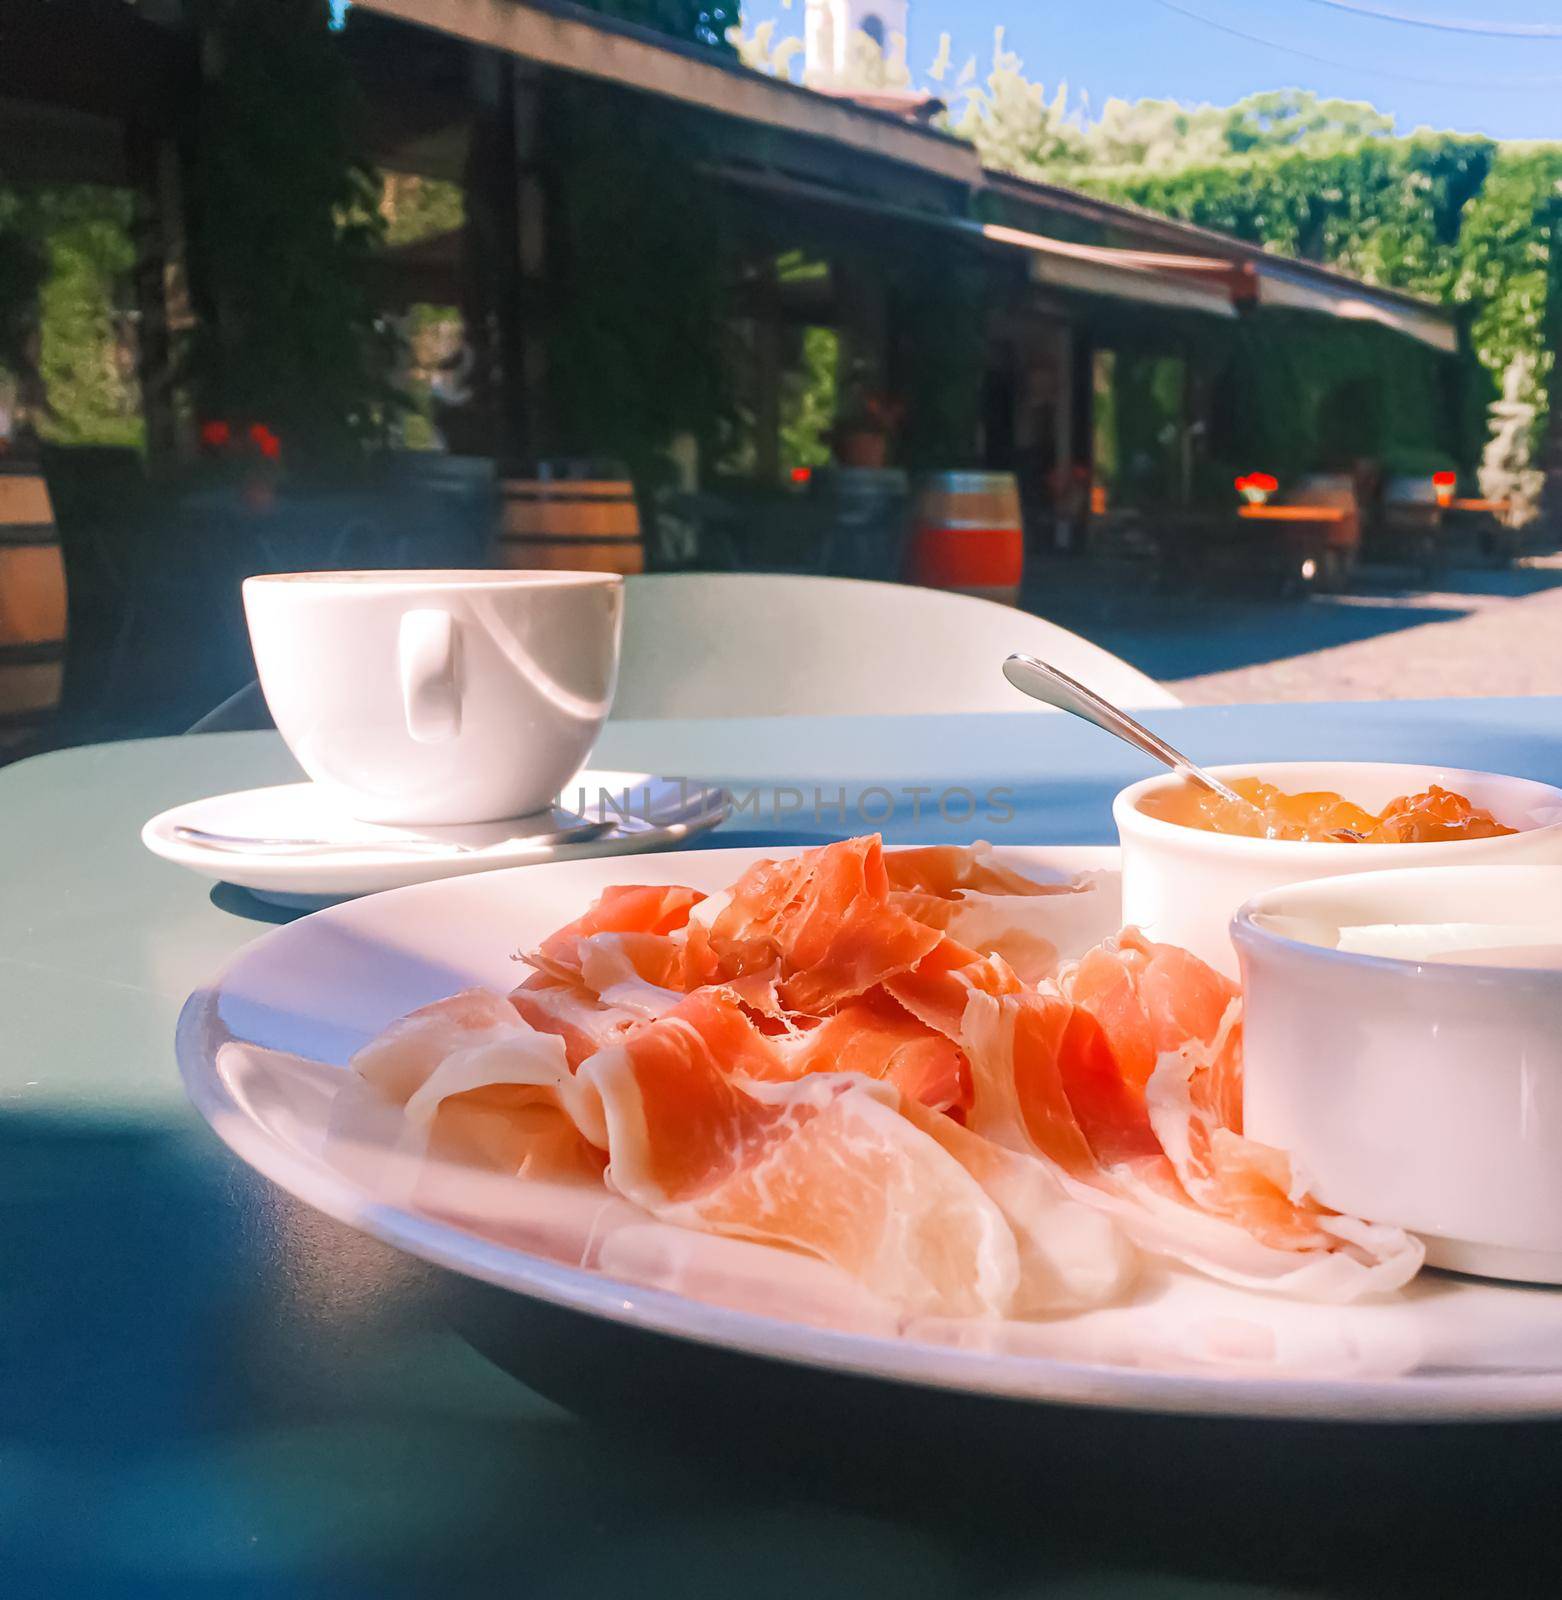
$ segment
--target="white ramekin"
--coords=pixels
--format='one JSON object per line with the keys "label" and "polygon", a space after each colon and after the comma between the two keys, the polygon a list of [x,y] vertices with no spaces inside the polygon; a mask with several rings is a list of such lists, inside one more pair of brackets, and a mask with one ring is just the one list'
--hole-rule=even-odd
{"label": "white ramekin", "polygon": [[1482,866],[1376,872],[1288,886],[1255,896],[1232,923],[1244,988],[1244,1132],[1255,1139],[1287,1150],[1316,1198],[1340,1211],[1409,1229],[1427,1240],[1429,1264],[1490,1276],[1562,1284],[1562,971],[1394,959],[1350,953],[1332,947],[1343,925],[1535,922],[1562,920],[1562,867]]}
{"label": "white ramekin", "polygon": [[1223,778],[1254,776],[1290,792],[1330,790],[1372,810],[1436,784],[1462,794],[1520,832],[1496,838],[1421,844],[1341,844],[1269,840],[1222,835],[1153,818],[1139,809],[1143,797],[1181,782],[1170,773],[1132,786],[1119,793],[1112,808],[1122,847],[1123,923],[1140,926],[1151,939],[1182,946],[1233,978],[1237,969],[1229,932],[1231,918],[1250,896],[1288,883],[1384,869],[1481,864],[1562,864],[1562,789],[1526,779],[1444,767],[1356,762],[1239,763],[1210,769]]}

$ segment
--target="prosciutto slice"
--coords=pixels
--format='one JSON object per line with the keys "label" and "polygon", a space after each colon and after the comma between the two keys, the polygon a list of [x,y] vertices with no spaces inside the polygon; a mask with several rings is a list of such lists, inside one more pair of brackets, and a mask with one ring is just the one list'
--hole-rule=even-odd
{"label": "prosciutto slice", "polygon": [[1288,1156],[1243,1133],[1241,999],[1234,985],[1188,954],[1126,929],[1091,944],[1082,939],[1106,901],[1091,884],[1033,884],[984,847],[889,852],[871,835],[753,866],[720,895],[667,885],[608,888],[585,913],[524,957],[532,972],[508,997],[472,989],[401,1018],[353,1059],[359,1087],[399,1110],[399,1152],[502,1176],[579,1181],[683,1229],[766,1244],[826,1260],[906,1317],[1040,1317],[1102,1305],[1129,1292],[1147,1256],[1247,1288],[1338,1302],[1398,1288],[1420,1267],[1421,1245],[1399,1230],[1336,1214],[1318,1202]]}
{"label": "prosciutto slice", "polygon": [[1398,1288],[1419,1270],[1423,1247],[1405,1232],[1339,1216],[1311,1200],[1284,1154],[1250,1142],[1226,1122],[1240,1115],[1240,1002],[1232,984],[1183,951],[1153,944],[1128,930],[1082,960],[1063,991],[995,997],[973,993],[962,1029],[974,1081],[969,1127],[992,1141],[1054,1162],[1075,1196],[1099,1206],[1143,1249],[1236,1285],[1307,1298],[1343,1301]]}

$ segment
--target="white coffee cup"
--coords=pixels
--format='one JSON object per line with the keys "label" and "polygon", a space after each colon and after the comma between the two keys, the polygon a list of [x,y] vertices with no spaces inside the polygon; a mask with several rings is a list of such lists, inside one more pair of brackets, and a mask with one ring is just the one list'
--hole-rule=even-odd
{"label": "white coffee cup", "polygon": [[243,597],[260,684],[279,731],[305,772],[349,814],[367,822],[433,825],[503,820],[543,811],[583,765],[609,712],[616,684],[624,589],[617,575],[578,572],[410,571],[271,574],[244,580]]}

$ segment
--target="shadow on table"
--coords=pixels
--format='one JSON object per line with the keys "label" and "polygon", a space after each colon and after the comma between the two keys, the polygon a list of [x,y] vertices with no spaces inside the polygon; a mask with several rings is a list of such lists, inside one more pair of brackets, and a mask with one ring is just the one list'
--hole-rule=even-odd
{"label": "shadow on table", "polygon": [[982,1558],[1011,1584],[1068,1571],[1091,1575],[1100,1594],[1109,1572],[1290,1585],[1348,1594],[1539,1593],[1554,1580],[1556,1552],[1514,1537],[1519,1528],[1551,1528],[1562,1479],[1562,1424],[1437,1426],[1313,1424],[1138,1415],[965,1396],[800,1368],[617,1327],[491,1292],[464,1296],[467,1335],[496,1362],[519,1371],[532,1386],[615,1436],[698,1463],[722,1488],[777,1503],[789,1499],[891,1519],[914,1538],[936,1529],[938,1543]]}
{"label": "shadow on table", "polygon": [[214,908],[246,920],[278,925],[289,923],[309,913],[307,909],[285,907],[262,900],[243,887],[226,883],[217,883],[210,891],[209,898]]}
{"label": "shadow on table", "polygon": [[[1552,1592],[1551,1554],[1518,1535],[1550,1536],[1561,1479],[1557,1428],[1338,1428],[1141,1418],[964,1398],[771,1363],[609,1325],[445,1275],[295,1203],[234,1162],[191,1117],[122,1128],[12,1112],[0,1117],[0,1492],[0,1558],[10,1595],[412,1596],[503,1593],[552,1600],[631,1592],[680,1600],[1054,1595],[1242,1593],[1231,1584],[1370,1595]],[[534,1390],[589,1420],[577,1423]]]}

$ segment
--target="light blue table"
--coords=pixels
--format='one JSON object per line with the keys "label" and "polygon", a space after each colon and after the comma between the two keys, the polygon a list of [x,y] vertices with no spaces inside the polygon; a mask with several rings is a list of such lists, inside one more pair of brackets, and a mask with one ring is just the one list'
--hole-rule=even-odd
{"label": "light blue table", "polygon": [[[1035,1515],[998,1528],[960,1515],[846,1507],[802,1490],[781,1491],[583,1425],[486,1363],[446,1325],[439,1277],[287,1201],[235,1163],[183,1103],[171,1053],[174,1020],[186,994],[275,917],[145,854],[136,837],[145,817],[180,800],[296,775],[274,735],[245,734],[100,746],[49,755],[0,771],[0,1596],[310,1596],[675,1594],[681,1596],[1201,1593],[1203,1578],[1330,1578],[1315,1540],[1256,1547],[1217,1528],[1168,1552],[1118,1507],[1059,1526],[1039,1482]],[[608,728],[599,764],[717,780],[760,795],[759,812],[727,824],[712,843],[837,837],[866,789],[891,792],[890,838],[1109,843],[1111,793],[1146,770],[1129,751],[1064,717],[998,716],[621,724]],[[1195,709],[1157,714],[1156,728],[1206,761],[1299,757],[1430,760],[1562,781],[1562,701]],[[1397,1570],[1450,1575],[1480,1546],[1428,1519],[1425,1567],[1398,1525]],[[1011,790],[1012,819],[944,820],[936,798],[949,788]],[[913,821],[910,787],[931,790]],[[789,792],[777,820],[770,791]]]}

